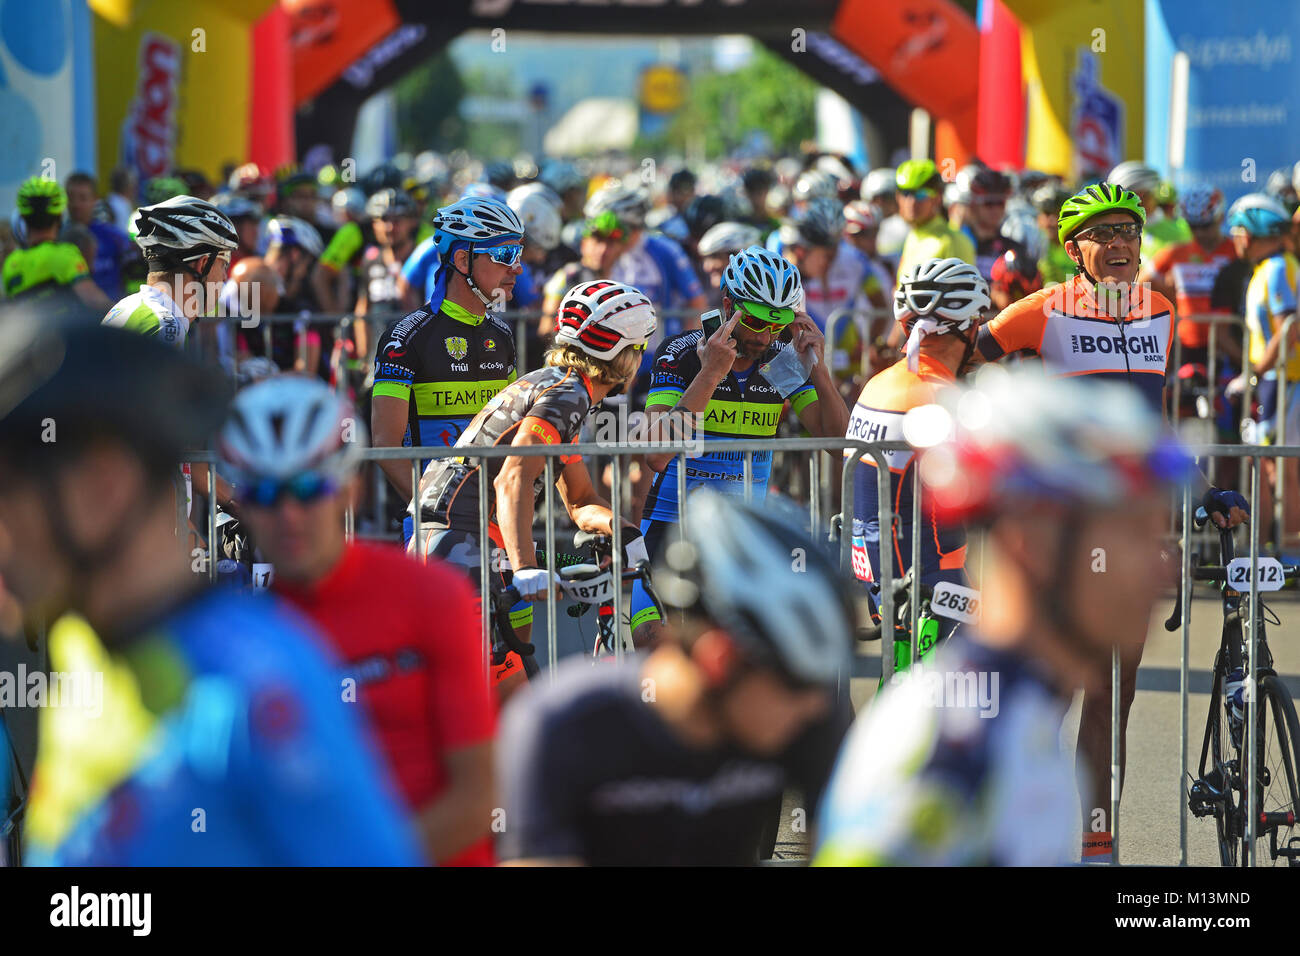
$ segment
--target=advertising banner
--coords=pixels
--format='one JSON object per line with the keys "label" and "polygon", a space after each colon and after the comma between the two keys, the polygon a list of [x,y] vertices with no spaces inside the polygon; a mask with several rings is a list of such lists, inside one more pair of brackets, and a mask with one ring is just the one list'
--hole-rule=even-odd
{"label": "advertising banner", "polygon": [[1027,112],[1025,166],[1061,175],[1075,182],[1102,174],[1122,160],[1141,158],[1144,149],[1145,91],[1143,6],[1135,0],[1106,0],[1085,4],[1062,4],[1049,0],[1002,0],[1021,23],[1021,59],[1025,83]]}
{"label": "advertising banner", "polygon": [[[1229,7],[1213,0],[1148,0],[1148,100],[1152,105],[1147,130],[1147,159],[1163,171],[1174,172],[1175,185],[1204,180],[1220,188],[1230,202],[1244,193],[1263,189],[1270,172],[1300,160],[1300,86],[1294,77],[1300,45],[1300,5],[1269,0],[1235,0]],[[1168,170],[1168,106],[1174,53],[1188,54],[1185,159],[1182,170]]]}

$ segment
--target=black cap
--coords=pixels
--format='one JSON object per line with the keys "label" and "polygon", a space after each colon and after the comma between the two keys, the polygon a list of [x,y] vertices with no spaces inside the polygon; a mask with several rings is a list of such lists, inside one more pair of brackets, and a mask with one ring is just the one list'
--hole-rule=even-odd
{"label": "black cap", "polygon": [[224,376],[151,337],[64,315],[55,319],[26,310],[15,310],[0,316],[0,445],[19,467],[38,468],[64,459],[91,438],[110,435],[122,440],[152,467],[159,468],[178,462],[181,451],[202,448],[226,414],[232,388]]}

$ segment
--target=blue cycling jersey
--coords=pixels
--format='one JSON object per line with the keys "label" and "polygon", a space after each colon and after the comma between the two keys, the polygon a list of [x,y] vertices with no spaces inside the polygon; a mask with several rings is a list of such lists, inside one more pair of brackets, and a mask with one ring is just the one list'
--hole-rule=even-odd
{"label": "blue cycling jersey", "polygon": [[270,597],[215,590],[201,593],[157,623],[106,650],[84,620],[67,614],[49,634],[51,668],[61,674],[85,677],[90,693],[41,710],[40,744],[26,825],[26,860],[34,865],[217,866],[286,865],[417,865],[423,862],[415,834],[380,761],[371,753],[356,705],[344,702],[342,676],[307,623]]}

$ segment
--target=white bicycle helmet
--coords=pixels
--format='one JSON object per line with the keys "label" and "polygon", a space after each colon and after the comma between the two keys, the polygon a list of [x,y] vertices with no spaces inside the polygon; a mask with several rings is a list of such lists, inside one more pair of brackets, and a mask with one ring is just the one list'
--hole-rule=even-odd
{"label": "white bicycle helmet", "polygon": [[928,335],[969,329],[991,305],[988,284],[976,267],[958,258],[923,260],[910,269],[900,280],[895,294],[894,307],[895,317],[909,334],[905,349],[909,369],[916,371],[921,340]]}
{"label": "white bicycle helmet", "polygon": [[273,376],[237,392],[229,416],[218,436],[217,448],[224,462],[234,471],[237,485],[251,485],[264,480],[284,481],[312,472],[338,485],[351,476],[359,463],[361,451],[367,444],[367,431],[358,413],[324,383],[304,375],[289,374]]}
{"label": "white bicycle helmet", "polygon": [[593,219],[605,212],[611,212],[623,223],[631,228],[636,229],[644,227],[649,205],[648,199],[642,191],[614,182],[602,188],[592,195],[584,208],[584,215],[589,219]]}
{"label": "white bicycle helmet", "polygon": [[795,202],[805,202],[815,199],[837,199],[839,192],[839,184],[836,177],[820,169],[811,169],[803,172],[796,181],[793,192]]}
{"label": "white bicycle helmet", "polygon": [[877,229],[879,224],[875,213],[870,204],[861,200],[854,200],[844,207],[845,233],[854,234]]}
{"label": "white bicycle helmet", "polygon": [[445,254],[456,240],[474,243],[492,244],[501,239],[515,238],[522,239],[525,231],[523,223],[507,203],[501,199],[472,197],[461,199],[438,210],[432,221],[435,231],[439,252]]}
{"label": "white bicycle helmet", "polygon": [[1107,176],[1106,181],[1134,192],[1153,192],[1159,187],[1160,177],[1158,172],[1140,161],[1131,160],[1118,164]]}
{"label": "white bicycle helmet", "polygon": [[757,245],[753,245],[731,256],[721,278],[721,291],[731,298],[742,302],[762,304],[787,314],[771,318],[789,320],[793,318],[793,310],[800,308],[803,300],[802,280],[798,269],[781,255]]}
{"label": "white bicycle helmet", "polygon": [[297,217],[285,216],[277,216],[268,222],[266,232],[268,249],[277,246],[297,247],[302,249],[313,258],[318,258],[324,250],[324,244],[319,232],[313,225]]}
{"label": "white bicycle helmet", "polygon": [[657,322],[654,306],[645,295],[631,286],[607,280],[600,279],[579,283],[569,289],[562,298],[558,309],[555,342],[570,344],[592,357],[607,361],[613,359],[627,347],[644,346],[656,332]]}
{"label": "white bicycle helmet", "polygon": [[547,251],[554,249],[560,243],[560,235],[563,224],[558,208],[549,197],[550,190],[539,182],[518,187],[508,194],[507,203],[516,214],[523,226],[527,240]]}
{"label": "white bicycle helmet", "polygon": [[697,250],[700,257],[714,256],[720,253],[734,253],[751,246],[761,244],[761,232],[755,227],[744,223],[725,221],[716,224],[705,232],[697,244]]}
{"label": "white bicycle helmet", "polygon": [[1225,211],[1225,200],[1221,191],[1207,183],[1195,183],[1183,190],[1180,203],[1184,218],[1190,226],[1195,227],[1213,224],[1223,216]]}
{"label": "white bicycle helmet", "polygon": [[184,260],[207,254],[237,249],[238,240],[233,221],[211,203],[185,194],[151,206],[140,207],[132,217],[130,229],[146,259],[165,260]]}
{"label": "white bicycle helmet", "polygon": [[[719,624],[752,662],[777,670],[799,684],[832,685],[846,669],[858,615],[834,564],[821,547],[784,515],[771,496],[766,502],[744,503],[741,499],[703,487],[690,493],[685,503],[686,533],[668,543],[655,570],[656,588],[665,605]],[[802,555],[805,565],[799,573],[791,572],[792,555]]]}
{"label": "white bicycle helmet", "polygon": [[869,172],[862,182],[860,193],[862,199],[870,202],[885,196],[893,196],[896,191],[896,170],[892,168],[877,168]]}

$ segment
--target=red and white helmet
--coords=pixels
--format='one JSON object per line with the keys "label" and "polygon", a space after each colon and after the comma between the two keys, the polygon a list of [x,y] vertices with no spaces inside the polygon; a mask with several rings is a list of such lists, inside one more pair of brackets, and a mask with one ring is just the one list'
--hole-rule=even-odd
{"label": "red and white helmet", "polygon": [[1206,183],[1195,183],[1184,190],[1180,200],[1183,214],[1189,226],[1200,226],[1213,224],[1223,216],[1225,211],[1225,198],[1220,190]]}
{"label": "red and white helmet", "polygon": [[609,280],[599,279],[577,284],[566,292],[559,304],[555,342],[573,345],[591,357],[607,361],[613,359],[627,347],[644,348],[656,331],[657,321],[653,305],[646,296],[634,287]]}

